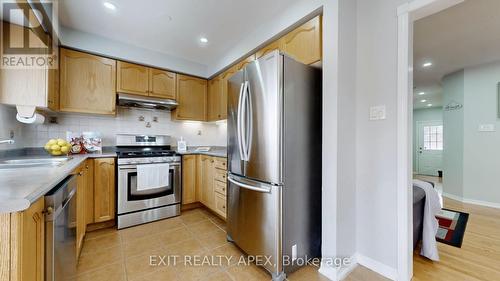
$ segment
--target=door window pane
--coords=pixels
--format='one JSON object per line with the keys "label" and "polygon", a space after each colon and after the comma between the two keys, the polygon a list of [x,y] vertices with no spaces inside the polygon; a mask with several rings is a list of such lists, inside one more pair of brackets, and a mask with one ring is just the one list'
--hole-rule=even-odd
{"label": "door window pane", "polygon": [[443,150],[443,127],[444,126],[441,125],[437,126],[424,126],[424,150]]}

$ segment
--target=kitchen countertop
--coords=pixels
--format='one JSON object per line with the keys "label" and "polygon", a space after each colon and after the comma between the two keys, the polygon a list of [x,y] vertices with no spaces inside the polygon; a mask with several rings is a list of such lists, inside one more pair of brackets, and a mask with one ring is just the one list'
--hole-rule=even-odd
{"label": "kitchen countertop", "polygon": [[[19,168],[13,169],[0,169],[0,213],[13,212],[21,211],[27,209],[34,202],[43,196],[66,177],[85,160],[89,158],[104,158],[117,157],[113,149],[103,149],[103,153],[71,155],[71,159],[61,166]],[[18,150],[17,153],[11,152],[4,152],[0,153],[1,159],[4,160],[8,159],[43,158],[51,157],[46,152],[40,153],[38,149],[32,149],[27,152],[24,150]]]}
{"label": "kitchen countertop", "polygon": [[[64,179],[80,165],[84,161],[89,158],[104,158],[117,157],[116,152],[114,147],[104,147],[102,153],[71,155],[71,159],[61,166],[37,167],[9,169],[0,169],[0,213],[16,212],[25,210],[33,203],[43,196]],[[42,149],[38,148],[26,148],[7,151],[0,151],[0,159],[5,160],[9,159],[44,158],[52,157]],[[176,152],[182,155],[191,154],[200,154],[218,157],[227,157],[227,147],[211,147],[211,150],[207,152],[201,152],[195,151],[196,147],[188,147],[188,150],[184,152]]]}
{"label": "kitchen countertop", "polygon": [[187,151],[183,152],[176,151],[178,154],[185,155],[199,154],[212,156],[219,157],[223,157],[223,158],[227,157],[227,148],[225,147],[216,147],[212,146],[210,150],[210,151],[205,152],[201,152],[197,151],[196,150],[197,147],[189,147],[188,146]]}

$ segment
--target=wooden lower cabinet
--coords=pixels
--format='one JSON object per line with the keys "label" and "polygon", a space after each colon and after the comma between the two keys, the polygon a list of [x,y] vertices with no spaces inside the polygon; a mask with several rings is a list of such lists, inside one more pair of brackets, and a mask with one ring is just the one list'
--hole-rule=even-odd
{"label": "wooden lower cabinet", "polygon": [[115,158],[98,158],[94,160],[94,222],[102,222],[114,219],[115,215]]}
{"label": "wooden lower cabinet", "polygon": [[197,175],[196,177],[197,155],[186,155],[182,157],[182,204],[188,204],[193,203],[197,201],[196,192],[196,181]]}
{"label": "wooden lower cabinet", "polygon": [[76,171],[77,179],[77,191],[76,195],[77,197],[76,220],[76,257],[78,261],[80,255],[86,231],[87,221],[86,215],[87,211],[87,186],[88,178],[87,180],[88,173],[85,167],[86,162],[78,167]]}
{"label": "wooden lower cabinet", "polygon": [[198,180],[199,186],[201,193],[201,197],[200,199],[201,203],[211,209],[215,209],[214,185],[214,174],[215,170],[214,159],[210,156],[203,155],[199,158],[201,162],[200,169],[198,172]]}
{"label": "wooden lower cabinet", "polygon": [[226,192],[227,194],[226,169],[227,163],[226,158],[216,157],[204,155],[184,155],[182,173],[183,180],[182,187],[183,191],[182,200],[183,205],[199,202],[201,203],[224,219],[226,218]]}
{"label": "wooden lower cabinet", "polygon": [[44,255],[45,257],[45,233],[44,198],[42,197],[27,209],[21,212],[9,213],[4,213],[0,214],[0,280],[19,281],[29,280],[38,281],[43,281],[45,272]]}

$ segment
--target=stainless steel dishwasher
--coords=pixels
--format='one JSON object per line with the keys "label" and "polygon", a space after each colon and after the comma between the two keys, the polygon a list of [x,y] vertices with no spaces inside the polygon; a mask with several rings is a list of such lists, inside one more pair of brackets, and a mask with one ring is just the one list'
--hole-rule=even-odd
{"label": "stainless steel dishwasher", "polygon": [[76,176],[73,175],[68,177],[55,187],[45,196],[46,216],[45,222],[46,232],[45,236],[46,240],[46,254],[45,258],[46,276],[46,281],[64,281],[69,280],[75,277],[76,273],[76,201],[77,183]]}

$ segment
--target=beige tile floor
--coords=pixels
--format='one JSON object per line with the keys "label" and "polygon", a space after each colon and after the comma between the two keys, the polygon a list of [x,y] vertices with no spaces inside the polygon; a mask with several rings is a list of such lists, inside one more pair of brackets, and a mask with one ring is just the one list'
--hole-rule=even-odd
{"label": "beige tile floor", "polygon": [[[254,265],[237,265],[236,262],[242,255],[239,249],[226,241],[225,223],[205,209],[197,209],[183,212],[181,216],[138,226],[122,230],[108,229],[87,233],[78,267],[77,280],[105,281],[172,280],[206,280],[235,281],[270,280],[270,275],[260,268]],[[173,266],[173,258],[170,265],[150,266],[150,257],[173,255],[183,256],[194,255],[201,257],[225,256],[232,257],[231,262],[223,262],[219,265],[211,265],[203,264],[199,266],[191,265],[179,262]],[[317,272],[317,268],[312,266],[302,268],[289,276],[288,280],[328,280]],[[359,276],[377,277],[373,272],[360,268],[353,272],[352,277]],[[358,279],[348,278],[348,280],[364,280]],[[160,257],[155,262],[161,263]],[[371,278],[365,280],[379,280]]]}

